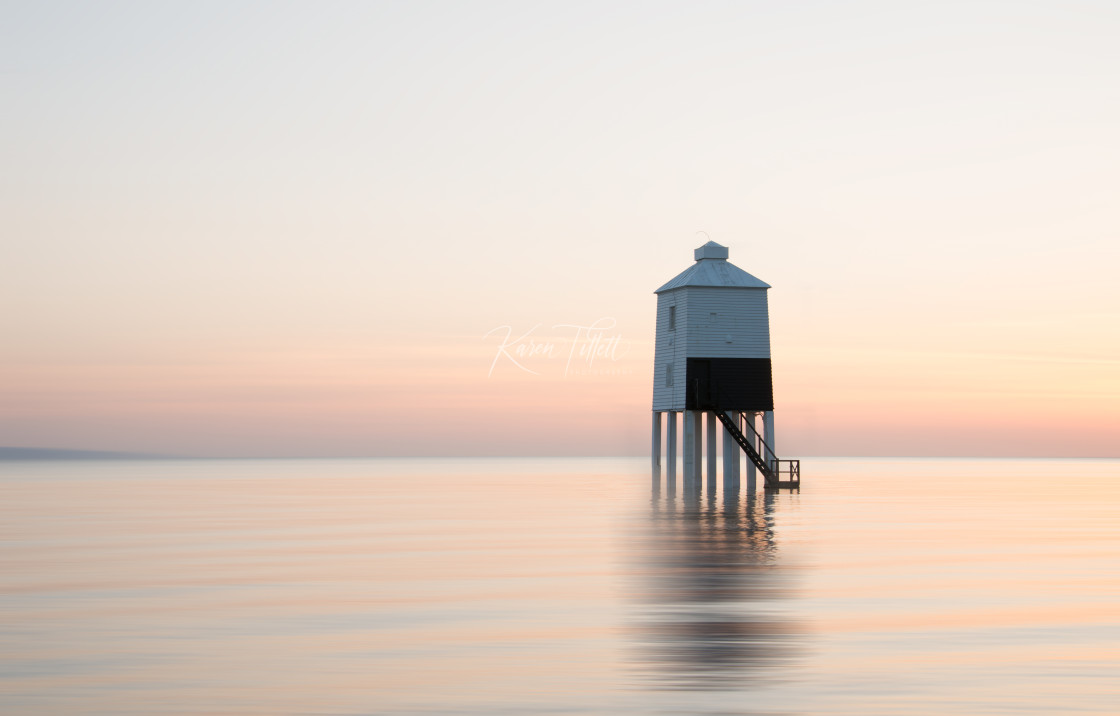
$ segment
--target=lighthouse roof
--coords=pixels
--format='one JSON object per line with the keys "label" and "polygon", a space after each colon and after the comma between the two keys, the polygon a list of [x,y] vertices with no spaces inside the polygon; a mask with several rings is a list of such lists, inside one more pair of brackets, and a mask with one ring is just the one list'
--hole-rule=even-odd
{"label": "lighthouse roof", "polygon": [[771,288],[768,284],[727,261],[729,253],[727,248],[713,241],[710,241],[693,251],[696,263],[653,292],[659,293],[689,286],[744,288]]}

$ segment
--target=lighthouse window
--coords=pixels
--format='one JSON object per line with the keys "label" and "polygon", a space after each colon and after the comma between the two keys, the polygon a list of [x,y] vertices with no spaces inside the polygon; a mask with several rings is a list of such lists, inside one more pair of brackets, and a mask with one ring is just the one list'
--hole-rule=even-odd
{"label": "lighthouse window", "polygon": [[665,379],[665,387],[673,387],[673,371],[674,367],[672,363],[666,364]]}
{"label": "lighthouse window", "polygon": [[711,312],[709,315],[709,323],[713,324],[715,323],[717,318],[717,314],[715,312]]}
{"label": "lighthouse window", "polygon": [[676,314],[676,306],[669,306],[669,324],[668,326],[669,330],[675,330]]}

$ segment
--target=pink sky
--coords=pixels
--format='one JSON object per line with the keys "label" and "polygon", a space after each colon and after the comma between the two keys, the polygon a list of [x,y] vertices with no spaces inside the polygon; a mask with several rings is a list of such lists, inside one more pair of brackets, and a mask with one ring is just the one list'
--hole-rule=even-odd
{"label": "pink sky", "polygon": [[[8,100],[0,119],[0,235],[4,272],[0,309],[0,445],[206,455],[644,454],[648,449],[655,288],[688,266],[704,231],[731,250],[730,261],[770,283],[778,441],[782,454],[1116,456],[1120,422],[1120,135],[1120,13],[1110,6],[950,2],[929,6],[772,7],[565,3],[552,6],[361,4],[104,9],[86,5],[17,8],[0,25],[0,83]],[[567,365],[573,329],[605,318],[617,349],[589,365]],[[553,344],[553,354],[494,363],[500,325]]]}

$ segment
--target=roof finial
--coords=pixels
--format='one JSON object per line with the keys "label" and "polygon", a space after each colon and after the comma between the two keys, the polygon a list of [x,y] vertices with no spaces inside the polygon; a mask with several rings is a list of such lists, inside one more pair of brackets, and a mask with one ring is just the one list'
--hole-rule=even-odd
{"label": "roof finial", "polygon": [[[721,245],[709,239],[706,243],[694,251],[694,257],[697,262],[705,259],[727,260],[729,253],[727,247]],[[695,233],[706,235],[707,237],[707,232],[699,231]]]}

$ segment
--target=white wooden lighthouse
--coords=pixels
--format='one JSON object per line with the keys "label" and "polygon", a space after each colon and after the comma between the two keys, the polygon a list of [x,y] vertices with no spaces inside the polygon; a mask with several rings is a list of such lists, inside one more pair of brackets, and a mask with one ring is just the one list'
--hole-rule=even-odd
{"label": "white wooden lighthouse", "polygon": [[728,262],[728,248],[711,241],[694,250],[695,263],[656,290],[657,306],[653,404],[653,465],[655,485],[660,486],[662,455],[662,421],[665,425],[667,481],[670,491],[675,491],[678,415],[683,415],[683,473],[686,493],[699,493],[704,462],[703,415],[707,415],[707,471],[709,495],[715,491],[717,466],[717,434],[723,434],[724,493],[739,489],[740,456],[746,456],[747,492],[756,491],[756,470],[764,475],[766,488],[800,487],[799,460],[780,460],[776,453],[767,291],[771,286]]}

